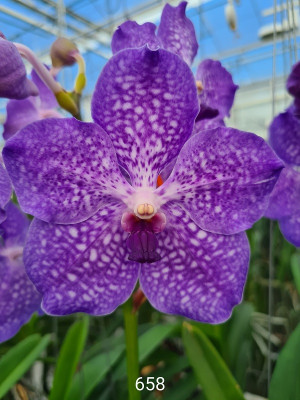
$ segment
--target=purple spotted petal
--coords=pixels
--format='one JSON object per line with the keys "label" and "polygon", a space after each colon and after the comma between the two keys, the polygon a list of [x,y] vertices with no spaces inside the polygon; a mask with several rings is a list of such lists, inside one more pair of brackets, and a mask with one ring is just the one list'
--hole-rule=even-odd
{"label": "purple spotted petal", "polygon": [[198,67],[196,75],[196,80],[201,82],[203,89],[199,94],[200,108],[200,112],[203,107],[218,110],[220,119],[226,116],[230,116],[230,110],[233,104],[235,93],[238,88],[233,82],[231,74],[222,66],[220,62],[208,59],[201,62]]}
{"label": "purple spotted petal", "polygon": [[159,252],[162,257],[160,261],[150,264],[141,266],[140,277],[141,288],[152,305],[162,312],[181,315],[198,321],[212,323],[221,323],[230,317],[233,307],[241,301],[249,263],[249,246],[245,233],[226,236],[202,231],[182,209],[174,203],[167,207],[167,225],[165,229],[158,237],[160,245]]}
{"label": "purple spotted petal", "polygon": [[300,211],[300,173],[296,171],[289,167],[285,167],[282,171],[276,184],[272,192],[269,200],[269,204],[268,208],[265,213],[265,216],[272,219],[281,219],[285,217],[288,217]]}
{"label": "purple spotted petal", "polygon": [[[22,254],[25,231],[28,229],[29,222],[14,205],[10,203],[7,208],[7,219],[0,226],[0,231],[3,235],[4,244],[0,244],[0,342],[7,340],[16,334],[22,325],[27,322],[32,314],[40,309],[41,298],[26,274],[22,259]],[[17,225],[20,230],[19,235],[16,231]]]}
{"label": "purple spotted petal", "polygon": [[278,177],[283,165],[263,139],[253,134],[236,130],[231,128],[221,127],[211,130],[204,131],[189,139],[178,156],[177,161],[170,177],[156,192],[163,202],[177,199],[190,214],[192,218],[202,229],[221,234],[234,234],[250,228],[255,221],[262,217],[268,205],[269,197]]}
{"label": "purple spotted petal", "polygon": [[300,247],[300,209],[297,213],[289,217],[286,217],[280,220],[279,221],[280,230],[285,238],[296,247]]}
{"label": "purple spotted petal", "polygon": [[196,134],[204,130],[215,129],[213,128],[221,127],[225,127],[225,124],[223,119],[218,117],[214,118],[206,119],[208,118],[196,120],[195,125],[193,130],[193,134]]}
{"label": "purple spotted petal", "polygon": [[185,62],[191,65],[198,51],[198,45],[194,27],[190,19],[186,18],[185,11],[188,2],[183,1],[177,7],[173,7],[168,4],[166,4],[163,10],[157,35],[161,41],[162,47],[169,51],[174,53],[183,58]]}
{"label": "purple spotted petal", "polygon": [[198,103],[196,89],[192,73],[188,66],[177,56],[161,49],[156,51],[145,48],[124,50],[111,58],[104,68],[98,80],[92,101],[92,115],[94,119],[110,136],[116,150],[120,163],[129,173],[134,186],[141,186],[156,187],[156,181],[159,171],[178,154],[183,144],[192,133],[193,123],[198,111]]}
{"label": "purple spotted petal", "polygon": [[34,69],[33,69],[31,73],[31,77],[34,84],[35,84],[39,91],[40,104],[39,108],[43,110],[51,109],[53,108],[57,108],[58,104],[55,97],[53,93],[45,84],[40,78]]}
{"label": "purple spotted petal", "polygon": [[9,177],[6,171],[0,162],[0,223],[3,222],[6,217],[6,214],[4,208],[8,202],[10,198],[12,193],[12,189]]}
{"label": "purple spotted petal", "polygon": [[39,119],[39,113],[35,101],[32,101],[32,97],[22,100],[10,100],[7,104],[6,110],[7,112],[6,120],[4,124],[4,128],[3,135],[4,139],[6,140],[13,136],[16,132],[24,127],[29,124]]}
{"label": "purple spotted petal", "polygon": [[10,201],[5,208],[7,215],[6,219],[0,226],[0,236],[4,241],[6,246],[10,247],[17,246],[24,246],[27,233],[30,223],[29,219]]}
{"label": "purple spotted petal", "polygon": [[127,261],[128,254],[126,246],[126,240],[128,235],[121,227],[120,221],[124,207],[119,203],[111,202],[91,218],[81,223],[72,225],[54,225],[45,223],[39,220],[34,220],[30,229],[24,254],[25,265],[29,276],[43,296],[42,306],[45,312],[54,315],[63,315],[76,312],[84,312],[95,315],[102,315],[110,313],[130,296],[138,279],[139,264]]}
{"label": "purple spotted petal", "polygon": [[147,44],[150,49],[154,50],[160,47],[160,42],[155,33],[156,27],[153,23],[148,22],[140,25],[134,21],[127,21],[120,25],[114,33],[112,39],[111,45],[113,54],[114,54],[124,49],[141,47]]}
{"label": "purple spotted petal", "polygon": [[111,142],[107,135],[100,127],[95,124],[81,122],[74,119],[48,119],[36,122],[27,126],[7,141],[3,151],[3,158],[12,181],[21,207],[24,211],[48,222],[67,223],[79,222],[92,216],[106,201],[107,197],[112,195],[118,198],[126,197],[128,191],[132,190],[120,172]]}
{"label": "purple spotted petal", "polygon": [[288,91],[292,96],[296,97],[300,97],[300,62],[299,62],[294,65],[290,74],[287,80],[286,87]]}
{"label": "purple spotted petal", "polygon": [[0,62],[0,97],[3,97],[11,99],[23,99],[32,95],[38,95],[38,90],[34,83],[27,79],[26,75],[26,71],[21,57],[16,47],[12,43],[7,40],[0,38],[0,55],[1,53]]}
{"label": "purple spotted petal", "polygon": [[285,163],[289,164],[300,165],[300,121],[293,113],[293,107],[291,107],[286,111],[276,116],[271,125],[269,129],[270,143],[273,148],[277,154]]}

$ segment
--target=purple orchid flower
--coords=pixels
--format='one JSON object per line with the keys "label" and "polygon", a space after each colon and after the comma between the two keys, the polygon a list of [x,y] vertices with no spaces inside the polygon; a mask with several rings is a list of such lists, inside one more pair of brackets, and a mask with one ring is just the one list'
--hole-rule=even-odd
{"label": "purple orchid flower", "polygon": [[6,207],[7,219],[0,224],[0,342],[6,341],[15,335],[24,323],[26,323],[34,312],[40,310],[41,297],[26,274],[22,258],[23,248],[29,225],[29,221],[24,214],[22,214],[14,204],[10,202]]}
{"label": "purple orchid flower", "polygon": [[12,189],[9,177],[6,171],[0,162],[0,223],[1,223],[5,220],[6,216],[5,207],[9,201],[11,197],[12,191]]}
{"label": "purple orchid flower", "polygon": [[113,54],[115,54],[121,50],[126,49],[143,47],[146,43],[150,49],[155,50],[159,48],[163,48],[181,57],[187,63],[191,65],[197,53],[198,47],[194,26],[190,20],[186,17],[185,13],[187,2],[183,1],[177,7],[173,7],[168,4],[165,5],[161,16],[161,20],[156,36],[156,25],[148,22],[140,25],[134,21],[127,21],[118,27],[113,36],[111,45]]}
{"label": "purple orchid flower", "polygon": [[287,81],[287,89],[294,98],[293,104],[284,112],[275,117],[269,129],[269,137],[271,145],[279,157],[286,163],[286,167],[283,171],[270,198],[270,204],[265,216],[271,219],[278,220],[281,231],[286,239],[294,245],[300,248],[300,174],[299,170],[300,162],[300,112],[299,108],[300,104],[300,61],[292,69]]}
{"label": "purple orchid flower", "polygon": [[[140,25],[133,21],[127,21],[118,27],[113,36],[112,41],[112,50],[114,54],[121,50],[131,48],[137,48],[147,44],[150,49],[164,48],[178,55],[190,65],[197,53],[198,47],[195,31],[192,23],[185,15],[185,10],[188,2],[181,2],[178,7],[173,7],[168,4],[164,7],[157,35],[155,34],[156,26],[151,23],[147,23]],[[211,129],[220,126],[225,126],[224,121],[225,116],[230,116],[229,112],[233,104],[235,93],[239,87],[233,83],[231,75],[218,61],[208,59],[201,62],[197,70],[196,77],[199,96],[200,107],[200,111],[196,119],[195,129],[195,133],[207,129]]]}
{"label": "purple orchid flower", "polygon": [[29,97],[23,100],[10,100],[7,105],[7,117],[4,126],[3,136],[5,140],[13,136],[16,132],[30,123],[41,119],[53,117],[60,118],[64,116],[56,110],[58,108],[58,104],[54,95],[51,91],[40,78],[34,70],[32,70],[31,77],[33,82],[38,89],[39,93],[39,96],[33,97]]}
{"label": "purple orchid flower", "polygon": [[[230,316],[233,306],[241,301],[249,260],[249,248],[245,230],[264,214],[272,190],[282,168],[282,163],[262,139],[253,134],[222,127],[191,136],[195,119],[199,111],[197,92],[193,75],[188,65],[176,55],[163,49],[151,50],[146,46],[142,48],[124,50],[113,56],[101,72],[92,100],[92,115],[95,123],[84,123],[74,119],[48,119],[28,125],[7,141],[3,153],[5,164],[12,180],[22,209],[36,217],[30,228],[24,254],[24,261],[28,275],[43,296],[42,306],[45,312],[54,315],[63,315],[79,311],[101,316],[110,313],[130,296],[138,280],[144,293],[155,308],[166,313],[179,314],[196,320],[214,323],[224,321]],[[176,163],[168,180],[156,188],[157,176],[175,157]],[[124,177],[119,166],[129,174],[131,185]]]}
{"label": "purple orchid flower", "polygon": [[30,96],[34,96],[38,95],[38,89],[34,83],[27,78],[26,74],[26,70],[21,57],[17,49],[14,44],[2,37],[0,37],[0,55],[1,53],[0,62],[0,97],[12,99],[24,99]]}
{"label": "purple orchid flower", "polygon": [[215,128],[221,126],[225,126],[224,118],[230,116],[230,110],[233,104],[235,93],[239,86],[234,84],[231,74],[223,67],[219,61],[215,61],[210,59],[206,59],[199,64],[196,74],[196,81],[200,106],[200,110],[196,120],[194,132],[197,133],[203,130]]}

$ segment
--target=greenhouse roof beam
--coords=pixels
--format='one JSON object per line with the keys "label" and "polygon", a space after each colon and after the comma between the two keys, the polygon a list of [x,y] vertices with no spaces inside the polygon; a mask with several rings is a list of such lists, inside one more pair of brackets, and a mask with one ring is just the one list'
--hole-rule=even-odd
{"label": "greenhouse roof beam", "polygon": [[[15,2],[34,12],[39,14],[46,18],[52,22],[57,22],[57,17],[49,14],[47,12],[40,10],[36,9],[33,5],[23,0],[15,0]],[[80,35],[84,32],[83,30],[79,28],[75,25],[74,24],[66,23],[66,27],[70,29]],[[107,46],[107,41],[101,41],[101,38],[97,38],[103,45]],[[57,31],[56,36],[60,36],[59,33],[59,29],[57,29]],[[56,7],[57,9],[57,5],[53,2],[53,3]]]}
{"label": "greenhouse roof beam", "polygon": [[[74,12],[70,7],[66,6],[65,8],[66,10],[66,14],[67,14],[78,21],[79,21],[93,29],[98,28],[98,24],[96,24],[93,22],[89,20]],[[57,6],[56,2],[52,0],[40,0],[44,3],[56,8]]]}

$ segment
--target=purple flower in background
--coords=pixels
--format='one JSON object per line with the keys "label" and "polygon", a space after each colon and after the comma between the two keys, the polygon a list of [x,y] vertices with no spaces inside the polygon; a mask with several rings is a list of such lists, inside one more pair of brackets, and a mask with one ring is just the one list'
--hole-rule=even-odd
{"label": "purple flower in background", "polygon": [[196,74],[196,83],[197,85],[200,110],[196,120],[194,131],[196,133],[202,130],[214,128],[220,126],[224,126],[224,118],[230,116],[230,110],[233,104],[235,93],[238,88],[233,82],[231,74],[223,67],[219,61],[215,61],[210,59],[206,59],[199,64]]}
{"label": "purple flower in background", "polygon": [[114,55],[121,50],[131,48],[138,48],[147,44],[150,49],[155,50],[159,48],[163,48],[178,55],[186,62],[190,65],[197,53],[198,47],[194,26],[190,20],[185,16],[185,10],[188,2],[181,2],[177,7],[173,7],[168,4],[166,4],[162,12],[161,21],[156,35],[156,26],[152,23],[148,22],[140,25],[134,21],[126,21],[118,27],[113,36],[111,46]]}
{"label": "purple flower in background", "polygon": [[5,219],[6,218],[5,207],[9,201],[12,193],[12,189],[9,177],[6,171],[0,162],[0,223],[2,223]]}
{"label": "purple flower in background", "polygon": [[22,325],[27,322],[32,314],[40,309],[41,297],[31,282],[26,274],[22,258],[23,248],[29,225],[29,221],[24,214],[22,214],[14,204],[10,202],[6,207],[7,219],[0,224],[0,342],[7,340],[16,334]]}
{"label": "purple flower in background", "polygon": [[271,219],[278,220],[280,229],[285,238],[295,246],[300,247],[300,173],[291,167],[288,166],[284,168],[270,197],[270,203],[265,215],[267,217]]}
{"label": "purple flower in background", "polygon": [[7,117],[4,125],[3,138],[6,140],[16,133],[16,132],[30,123],[41,119],[53,117],[59,118],[63,116],[56,110],[58,108],[58,104],[54,95],[51,91],[40,78],[34,70],[32,70],[31,77],[39,92],[39,96],[33,97],[29,97],[23,100],[10,100],[8,103],[6,108],[7,112]]}
{"label": "purple flower in background", "polygon": [[[191,136],[195,119],[199,110],[196,86],[191,70],[178,56],[163,49],[153,51],[146,47],[124,50],[115,55],[104,68],[98,80],[92,101],[92,115],[95,123],[84,123],[74,119],[46,119],[27,126],[7,141],[3,153],[5,164],[12,180],[22,209],[36,217],[30,228],[24,255],[27,273],[43,297],[42,308],[49,314],[62,315],[78,311],[99,315],[109,314],[129,297],[139,279],[142,290],[155,308],[166,313],[179,314],[197,320],[216,323],[226,320],[230,316],[233,306],[241,301],[249,260],[249,248],[245,230],[264,214],[270,194],[282,168],[282,163],[263,140],[253,134],[222,127]],[[175,157],[176,163],[167,181],[157,189],[156,184],[158,175]],[[119,166],[130,176],[130,184],[124,177]]]}
{"label": "purple flower in background", "polygon": [[14,44],[0,36],[0,55],[1,53],[0,62],[0,97],[12,99],[24,99],[30,96],[34,96],[38,95],[38,89],[34,83],[27,78],[26,74],[26,70],[21,57],[17,49]]}
{"label": "purple flower in background", "polygon": [[269,129],[269,137],[271,145],[279,157],[286,163],[286,167],[283,171],[270,198],[270,202],[269,207],[265,215],[272,219],[278,220],[280,228],[285,238],[295,246],[300,247],[300,173],[299,169],[300,163],[300,112],[299,108],[300,104],[300,62],[295,64],[287,81],[287,89],[294,98],[293,104],[284,112],[275,117]]}

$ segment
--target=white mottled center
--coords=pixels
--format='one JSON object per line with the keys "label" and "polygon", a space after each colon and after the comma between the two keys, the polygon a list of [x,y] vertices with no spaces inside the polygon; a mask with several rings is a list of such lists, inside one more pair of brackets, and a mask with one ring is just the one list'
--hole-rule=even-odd
{"label": "white mottled center", "polygon": [[141,188],[134,193],[130,199],[128,203],[129,207],[138,218],[143,219],[149,219],[153,217],[157,212],[160,206],[159,199],[157,195],[153,193],[153,189],[147,188]]}

